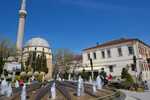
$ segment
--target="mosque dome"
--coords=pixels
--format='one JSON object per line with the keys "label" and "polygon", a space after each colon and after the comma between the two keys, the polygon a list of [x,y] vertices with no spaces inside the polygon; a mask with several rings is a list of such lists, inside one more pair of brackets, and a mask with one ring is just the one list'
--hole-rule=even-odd
{"label": "mosque dome", "polygon": [[15,57],[11,56],[7,58],[8,59],[6,60],[11,62],[16,60]]}
{"label": "mosque dome", "polygon": [[28,41],[25,45],[25,47],[29,47],[27,46],[32,47],[45,47],[50,48],[48,41],[44,40],[46,39],[41,38],[37,37],[39,38],[33,38]]}

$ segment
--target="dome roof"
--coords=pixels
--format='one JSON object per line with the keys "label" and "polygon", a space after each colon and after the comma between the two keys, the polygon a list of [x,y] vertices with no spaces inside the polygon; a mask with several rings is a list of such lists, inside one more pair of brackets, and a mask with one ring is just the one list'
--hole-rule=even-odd
{"label": "dome roof", "polygon": [[45,39],[41,38],[33,38],[29,40],[25,45],[26,46],[32,46],[39,47],[37,46],[42,47],[48,47],[49,48],[50,47],[49,44]]}
{"label": "dome roof", "polygon": [[9,62],[14,61],[16,60],[15,57],[11,56],[7,58],[7,61],[11,61]]}

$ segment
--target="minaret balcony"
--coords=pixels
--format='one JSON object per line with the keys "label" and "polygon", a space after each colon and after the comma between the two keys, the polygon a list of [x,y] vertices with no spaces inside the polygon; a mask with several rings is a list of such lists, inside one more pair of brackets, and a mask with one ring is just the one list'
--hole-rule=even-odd
{"label": "minaret balcony", "polygon": [[27,15],[27,11],[25,10],[19,10],[19,14],[21,15],[24,14],[22,15]]}

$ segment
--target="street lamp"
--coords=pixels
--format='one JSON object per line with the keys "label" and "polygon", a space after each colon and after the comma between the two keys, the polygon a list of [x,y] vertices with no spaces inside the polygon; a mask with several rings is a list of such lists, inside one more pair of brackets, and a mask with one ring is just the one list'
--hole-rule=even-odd
{"label": "street lamp", "polygon": [[93,69],[93,61],[91,57],[90,60],[91,71],[92,77],[91,75],[92,80],[94,80],[94,76]]}
{"label": "street lamp", "polygon": [[137,58],[134,54],[133,59],[133,63],[135,74],[136,82],[137,84]]}

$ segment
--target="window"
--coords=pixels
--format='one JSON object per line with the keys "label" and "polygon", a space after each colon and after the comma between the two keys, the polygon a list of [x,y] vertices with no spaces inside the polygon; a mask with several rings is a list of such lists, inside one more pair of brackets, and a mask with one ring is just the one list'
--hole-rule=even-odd
{"label": "window", "polygon": [[89,53],[87,54],[88,60],[90,60],[90,54]]}
{"label": "window", "polygon": [[110,67],[109,65],[109,71],[112,72],[114,71],[113,68],[112,64]]}
{"label": "window", "polygon": [[130,46],[128,47],[129,55],[134,55],[134,50],[133,46]]}
{"label": "window", "polygon": [[112,57],[111,56],[111,51],[109,50],[107,50],[108,58]]}
{"label": "window", "polygon": [[123,56],[121,47],[119,48],[118,49],[118,54],[119,56]]}
{"label": "window", "polygon": [[93,58],[96,59],[97,59],[97,56],[95,51],[93,54]]}
{"label": "window", "polygon": [[104,51],[100,52],[102,53],[102,58],[105,58],[105,52]]}

